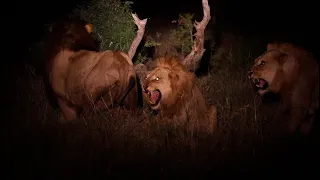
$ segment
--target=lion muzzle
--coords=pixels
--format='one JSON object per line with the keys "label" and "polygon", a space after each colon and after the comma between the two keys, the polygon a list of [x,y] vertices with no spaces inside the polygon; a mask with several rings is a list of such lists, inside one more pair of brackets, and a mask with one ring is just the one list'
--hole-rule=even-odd
{"label": "lion muzzle", "polygon": [[144,88],[144,92],[146,96],[148,99],[148,101],[151,106],[155,106],[158,105],[161,99],[161,94],[160,90],[157,89],[153,90],[146,88]]}
{"label": "lion muzzle", "polygon": [[264,79],[255,77],[255,75],[254,71],[250,70],[248,73],[248,79],[253,81],[253,82],[258,89],[265,90],[268,88],[268,82]]}

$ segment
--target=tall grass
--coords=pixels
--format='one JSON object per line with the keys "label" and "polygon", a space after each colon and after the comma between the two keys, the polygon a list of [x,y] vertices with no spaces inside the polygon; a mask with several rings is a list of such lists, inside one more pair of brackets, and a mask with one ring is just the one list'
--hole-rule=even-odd
{"label": "tall grass", "polygon": [[[178,173],[183,170],[185,175],[198,172],[205,172],[220,167],[237,166],[243,168],[253,162],[254,157],[273,133],[276,122],[278,118],[277,105],[266,105],[262,103],[262,99],[257,95],[247,77],[246,72],[249,64],[242,62],[252,62],[256,55],[250,55],[252,50],[248,48],[240,48],[250,46],[243,41],[234,40],[219,47],[219,59],[223,62],[219,71],[212,71],[207,75],[198,77],[197,82],[208,103],[216,106],[218,110],[218,130],[211,136],[199,138],[189,136],[181,127],[177,127],[173,123],[162,121],[156,121],[148,108],[144,107],[133,112],[118,108],[110,109],[95,115],[91,118],[81,119],[69,124],[58,124],[58,111],[51,108],[48,103],[44,91],[44,85],[41,77],[35,76],[32,67],[26,65],[22,76],[18,77],[16,81],[18,92],[15,98],[14,127],[12,132],[15,143],[9,147],[17,151],[11,151],[12,156],[20,156],[11,162],[31,175],[41,169],[40,177],[62,177],[78,175],[82,177],[92,177],[96,175],[112,175],[112,177],[122,177],[127,175],[118,172],[130,172],[132,176],[136,175],[149,177],[153,174],[162,173],[163,177]],[[21,150],[24,155],[20,154]]]}

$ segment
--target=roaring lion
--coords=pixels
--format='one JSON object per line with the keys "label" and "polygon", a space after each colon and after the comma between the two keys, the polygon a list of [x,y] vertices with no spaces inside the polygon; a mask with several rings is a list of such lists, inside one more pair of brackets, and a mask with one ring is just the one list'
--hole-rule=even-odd
{"label": "roaring lion", "polygon": [[92,29],[92,25],[82,21],[74,20],[67,20],[55,24],[51,27],[50,38],[48,42],[46,57],[46,62],[47,78],[58,104],[62,114],[61,118],[67,120],[73,120],[77,118],[82,114],[92,113],[92,111],[102,110],[110,107],[114,105],[122,105],[130,110],[138,107],[138,93],[136,76],[131,58],[124,52],[107,50],[99,53],[97,44],[91,36]]}
{"label": "roaring lion", "polygon": [[150,108],[158,113],[155,119],[167,120],[171,121],[175,124],[179,125],[186,126],[188,130],[199,132],[201,134],[213,133],[217,127],[217,111],[216,107],[207,104],[200,90],[196,85],[194,72],[199,68],[201,59],[205,51],[204,46],[204,33],[207,25],[211,18],[210,11],[210,7],[207,0],[202,0],[203,12],[203,19],[199,22],[195,21],[194,25],[196,32],[194,36],[193,44],[191,52],[185,57],[181,59],[174,55],[168,55],[163,57],[159,57],[154,61],[156,65],[152,65],[153,70],[148,71],[148,66],[143,64],[139,64],[134,67],[139,78],[143,93],[143,98]]}
{"label": "roaring lion", "polygon": [[270,92],[280,95],[281,101],[281,106],[284,111],[288,121],[288,132],[294,132],[300,128],[300,132],[305,133],[309,133],[312,128],[312,124],[315,118],[315,113],[319,106],[319,66],[318,64],[310,52],[306,50],[289,43],[269,43],[266,52],[255,60],[253,65],[248,73],[248,77],[252,80],[258,89],[258,93],[262,96],[267,93]]}
{"label": "roaring lion", "polygon": [[197,127],[208,132],[212,132],[217,128],[216,109],[214,106],[208,106],[203,96],[195,82],[195,77],[194,73],[189,71],[181,62],[181,60],[176,57],[166,57],[161,57],[156,60],[156,68],[147,74],[146,79],[142,80],[143,97],[151,108],[159,113],[160,117],[164,117],[169,118],[176,122],[185,123],[189,122],[189,125]]}

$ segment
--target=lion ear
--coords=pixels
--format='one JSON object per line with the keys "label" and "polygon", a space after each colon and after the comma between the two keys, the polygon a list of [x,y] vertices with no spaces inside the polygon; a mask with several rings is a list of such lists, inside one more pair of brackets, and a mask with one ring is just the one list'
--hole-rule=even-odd
{"label": "lion ear", "polygon": [[276,49],[276,47],[275,43],[268,43],[267,46],[267,51],[269,51],[275,49]]}
{"label": "lion ear", "polygon": [[93,25],[91,24],[86,24],[85,27],[86,30],[90,35],[92,32]]}

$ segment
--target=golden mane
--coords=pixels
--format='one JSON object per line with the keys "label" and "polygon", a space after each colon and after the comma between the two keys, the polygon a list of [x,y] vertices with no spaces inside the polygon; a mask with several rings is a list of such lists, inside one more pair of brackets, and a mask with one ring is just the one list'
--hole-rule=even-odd
{"label": "golden mane", "polygon": [[179,57],[173,56],[164,56],[166,57],[161,57],[157,59],[156,60],[157,67],[160,67],[167,68],[174,72],[189,72],[181,62],[181,59]]}
{"label": "golden mane", "polygon": [[165,114],[170,115],[168,114],[173,115],[175,114],[183,108],[193,97],[192,93],[195,87],[195,77],[193,73],[188,71],[186,67],[181,63],[181,59],[175,56],[164,56],[166,57],[161,57],[157,59],[156,60],[156,68],[160,68],[169,69],[171,73],[170,79],[171,83],[172,91],[169,99],[165,100],[167,101],[171,101],[175,102],[174,104],[168,103],[164,103],[162,106],[162,111],[165,111]]}
{"label": "golden mane", "polygon": [[[143,86],[144,97],[148,103],[152,94],[154,91],[160,91],[162,97],[158,105],[152,108],[161,114],[160,117],[182,125],[182,124],[187,125],[190,130],[195,126],[198,130],[211,132],[215,130],[217,126],[216,115],[216,107],[207,104],[202,94],[195,81],[195,76],[193,72],[188,70],[181,62],[180,58],[173,56],[167,56],[156,59],[156,68],[150,72]],[[161,73],[168,74],[161,77]],[[159,77],[159,80],[155,80],[154,77]]]}

